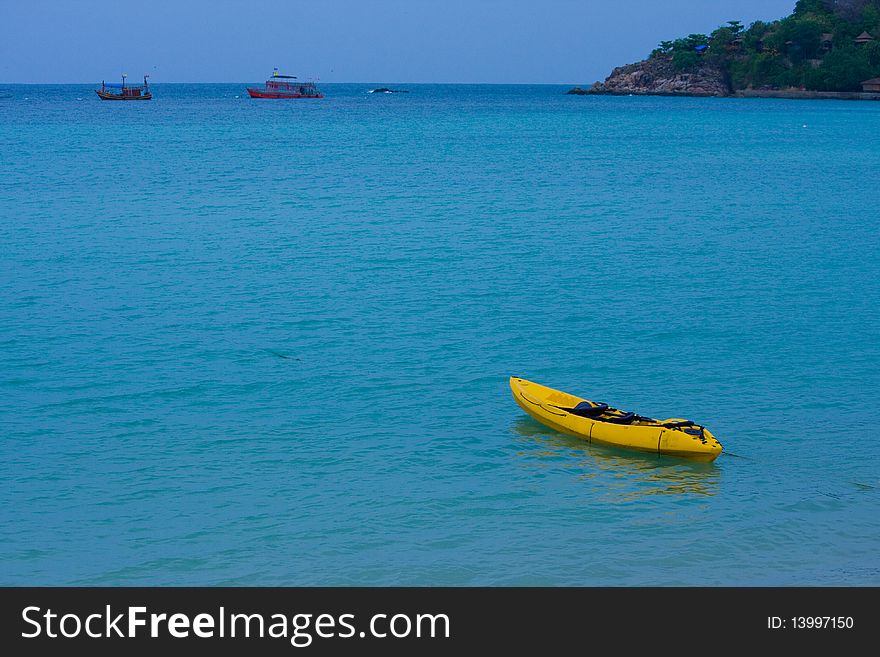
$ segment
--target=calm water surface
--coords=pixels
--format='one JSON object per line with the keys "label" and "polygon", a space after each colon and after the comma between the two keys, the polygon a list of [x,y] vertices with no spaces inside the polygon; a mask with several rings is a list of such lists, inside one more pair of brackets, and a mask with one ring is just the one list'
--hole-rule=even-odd
{"label": "calm water surface", "polygon": [[[880,103],[566,96],[564,87],[407,85],[410,94],[368,95],[369,85],[326,85],[323,101],[274,102],[243,99],[245,85],[157,85],[150,103],[101,103],[89,86],[0,86],[0,584],[563,585],[880,585],[880,478],[877,422],[880,385],[880,251],[877,176],[880,171]],[[707,424],[726,448],[715,464],[701,464],[592,446],[543,428],[519,411],[506,386],[511,373],[647,415],[686,417]]]}

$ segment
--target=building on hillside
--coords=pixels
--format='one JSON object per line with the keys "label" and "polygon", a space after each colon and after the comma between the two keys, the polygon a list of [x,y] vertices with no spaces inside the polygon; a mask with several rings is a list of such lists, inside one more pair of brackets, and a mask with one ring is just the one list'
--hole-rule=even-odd
{"label": "building on hillside", "polygon": [[857,44],[864,44],[873,41],[874,37],[866,31],[864,31],[858,36],[853,40]]}
{"label": "building on hillside", "polygon": [[863,92],[873,92],[880,93],[880,77],[867,80],[861,83]]}

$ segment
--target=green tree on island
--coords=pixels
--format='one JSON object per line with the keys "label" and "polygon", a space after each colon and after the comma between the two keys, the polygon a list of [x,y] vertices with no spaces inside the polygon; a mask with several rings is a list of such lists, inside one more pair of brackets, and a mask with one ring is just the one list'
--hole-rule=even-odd
{"label": "green tree on island", "polygon": [[708,35],[694,34],[670,41],[662,41],[650,56],[669,58],[676,70],[689,71],[706,64],[720,67],[732,90],[801,88],[818,91],[861,91],[861,81],[880,76],[880,0],[798,0],[791,16],[768,23],[757,21],[746,27],[739,21],[730,21]]}

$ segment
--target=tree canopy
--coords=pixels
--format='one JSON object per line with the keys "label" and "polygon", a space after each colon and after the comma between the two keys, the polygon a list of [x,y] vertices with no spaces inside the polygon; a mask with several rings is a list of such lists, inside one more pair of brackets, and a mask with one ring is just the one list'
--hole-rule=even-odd
{"label": "tree canopy", "polygon": [[[746,27],[739,21],[731,20],[708,35],[695,34],[669,41],[664,41],[651,53],[651,57],[669,57],[676,69],[686,71],[707,62],[719,66],[724,72],[733,90],[750,88],[767,89],[801,88],[819,91],[859,91],[863,80],[880,76],[880,0],[798,0],[791,16],[772,22],[757,21]],[[857,44],[856,37],[867,31],[875,40]]]}

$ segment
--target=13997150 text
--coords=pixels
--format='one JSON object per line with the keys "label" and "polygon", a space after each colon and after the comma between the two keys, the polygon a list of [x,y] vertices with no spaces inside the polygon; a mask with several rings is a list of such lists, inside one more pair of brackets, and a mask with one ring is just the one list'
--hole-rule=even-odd
{"label": "13997150 text", "polygon": [[789,617],[767,616],[767,625],[768,629],[852,629],[854,626],[854,619],[850,616],[793,616]]}

